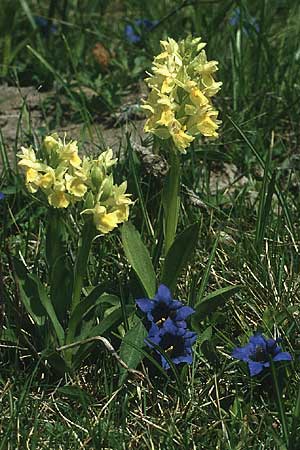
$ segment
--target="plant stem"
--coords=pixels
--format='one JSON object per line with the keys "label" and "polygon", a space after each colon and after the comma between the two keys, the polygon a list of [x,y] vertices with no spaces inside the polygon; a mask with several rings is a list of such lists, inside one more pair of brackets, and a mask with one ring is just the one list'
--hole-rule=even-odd
{"label": "plant stem", "polygon": [[86,272],[89,255],[92,243],[95,233],[95,227],[92,221],[88,220],[84,225],[82,232],[81,237],[79,241],[77,257],[75,262],[73,292],[72,296],[71,313],[73,312],[76,306],[80,301],[80,299],[84,277]]}
{"label": "plant stem", "polygon": [[164,223],[165,249],[165,253],[166,255],[171,246],[175,238],[178,221],[180,205],[180,194],[179,190],[180,186],[180,162],[179,157],[175,148],[171,146],[170,153],[170,168],[164,184],[163,193]]}
{"label": "plant stem", "polygon": [[289,440],[288,431],[285,414],[284,407],[278,383],[277,375],[276,371],[275,366],[272,360],[271,359],[270,363],[272,374],[272,376],[274,383],[278,406],[280,418],[281,423],[285,440],[287,446]]}

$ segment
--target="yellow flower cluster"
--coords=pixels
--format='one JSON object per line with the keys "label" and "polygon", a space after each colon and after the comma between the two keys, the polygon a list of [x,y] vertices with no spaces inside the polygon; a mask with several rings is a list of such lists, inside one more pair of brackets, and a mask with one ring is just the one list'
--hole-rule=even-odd
{"label": "yellow flower cluster", "polygon": [[116,164],[117,159],[113,159],[113,154],[111,149],[101,153],[97,159],[91,159],[87,157],[80,158],[78,154],[78,147],[76,141],[64,142],[57,135],[53,134],[44,139],[41,151],[41,158],[37,158],[36,151],[30,146],[29,148],[21,147],[21,152],[16,155],[21,159],[18,164],[25,172],[26,187],[32,194],[40,190],[44,192],[50,205],[55,208],[64,208],[83,200],[86,207],[80,214],[92,214],[96,229],[103,233],[108,233],[121,223],[128,220],[129,206],[132,202],[129,194],[126,194],[127,184],[126,180],[119,186],[114,183],[113,176],[110,172],[111,167]]}
{"label": "yellow flower cluster", "polygon": [[213,107],[211,99],[221,88],[222,83],[215,81],[213,75],[218,69],[218,61],[208,61],[204,48],[206,44],[201,42],[201,38],[194,38],[189,37],[178,43],[169,37],[167,41],[161,41],[162,52],[153,59],[152,73],[146,81],[150,90],[149,96],[142,107],[147,111],[148,117],[145,126],[145,131],[152,133],[163,139],[172,139],[176,147],[180,152],[185,153],[187,148],[197,135],[201,134],[205,136],[214,138],[218,137],[218,127],[221,122],[217,119],[218,111]]}

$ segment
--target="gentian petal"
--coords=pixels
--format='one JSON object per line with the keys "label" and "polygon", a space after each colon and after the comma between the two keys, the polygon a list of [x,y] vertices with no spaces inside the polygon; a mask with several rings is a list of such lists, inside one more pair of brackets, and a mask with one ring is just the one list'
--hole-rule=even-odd
{"label": "gentian petal", "polygon": [[183,306],[181,302],[178,300],[172,300],[171,308],[174,310],[176,310],[182,307]]}
{"label": "gentian petal", "polygon": [[187,328],[187,324],[184,320],[180,321],[177,321],[176,319],[176,326],[179,328],[185,329]]}
{"label": "gentian petal", "polygon": [[148,299],[144,298],[145,299],[137,299],[136,302],[137,306],[145,313],[147,313],[151,312],[154,307],[154,303],[153,300]]}
{"label": "gentian petal", "polygon": [[168,362],[163,356],[164,355],[160,355],[161,357],[161,362],[163,369],[167,370],[168,368],[169,370],[170,366]]}
{"label": "gentian petal", "polygon": [[188,306],[183,306],[177,310],[176,317],[175,321],[180,320],[184,320],[196,311],[192,308]]}
{"label": "gentian petal", "polygon": [[197,333],[188,331],[185,334],[184,339],[185,337],[185,344],[187,347],[191,347],[195,342],[197,338]]}
{"label": "gentian petal", "polygon": [[176,335],[180,333],[178,333],[178,328],[170,318],[168,318],[164,323],[162,329],[162,331],[164,334],[168,332],[168,333]]}
{"label": "gentian petal", "polygon": [[159,345],[160,341],[161,341],[161,337],[159,333],[156,334],[150,336],[149,334],[145,340],[144,340],[147,345],[152,348],[153,346],[151,344]]}
{"label": "gentian petal", "polygon": [[193,360],[193,358],[192,354],[186,354],[188,355],[184,355],[176,357],[172,359],[173,363],[176,364],[185,363],[192,364]]}
{"label": "gentian petal", "polygon": [[161,332],[161,329],[153,322],[151,322],[151,326],[149,331],[148,336],[150,338],[153,336],[155,336]]}
{"label": "gentian petal", "polygon": [[283,352],[279,353],[273,357],[273,361],[291,361],[292,359],[292,357],[289,352]]}
{"label": "gentian petal", "polygon": [[253,345],[251,344],[247,344],[246,346],[242,347],[236,347],[232,352],[232,356],[237,359],[247,362],[250,360],[250,356],[254,350]]}
{"label": "gentian petal", "polygon": [[154,300],[163,302],[167,305],[169,305],[171,302],[172,304],[172,298],[171,293],[168,287],[163,284],[161,284],[158,288],[157,294],[155,296]]}
{"label": "gentian petal", "polygon": [[250,337],[249,342],[254,345],[256,346],[254,347],[260,346],[265,352],[267,349],[267,342],[263,335],[260,333],[256,333],[256,334]]}
{"label": "gentian petal", "polygon": [[250,360],[248,363],[250,374],[251,377],[257,375],[264,370],[262,369],[264,368],[262,363],[253,361]]}

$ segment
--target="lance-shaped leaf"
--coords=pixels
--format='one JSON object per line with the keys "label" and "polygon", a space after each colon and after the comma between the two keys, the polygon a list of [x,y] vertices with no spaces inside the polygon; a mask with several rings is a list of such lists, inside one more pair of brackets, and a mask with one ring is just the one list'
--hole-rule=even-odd
{"label": "lance-shaped leaf", "polygon": [[195,330],[199,331],[200,330],[199,326],[202,321],[211,313],[215,311],[218,307],[223,306],[228,299],[244,287],[240,285],[236,285],[234,286],[228,286],[224,288],[219,289],[207,295],[201,302],[197,304],[195,308],[195,312],[192,316],[191,320],[192,326]]}
{"label": "lance-shaped leaf", "polygon": [[[140,319],[136,317],[136,322],[133,327],[128,330],[123,339],[120,348],[120,356],[122,360],[126,363],[129,369],[136,369],[136,368],[143,358],[144,354],[141,350],[145,345],[144,341],[148,333]],[[121,384],[125,381],[127,374],[126,369],[122,367],[120,377],[119,384]]]}
{"label": "lance-shaped leaf", "polygon": [[14,257],[13,262],[14,268],[16,275],[21,299],[24,305],[26,310],[33,320],[38,326],[43,326],[45,322],[46,311],[41,302],[39,293],[37,285],[29,276],[29,274],[23,262]]}
{"label": "lance-shaped leaf", "polygon": [[200,226],[200,223],[195,223],[188,227],[181,233],[178,235],[167,253],[163,267],[162,276],[162,283],[169,287],[171,291],[175,289],[177,282],[177,280],[182,271],[186,266],[191,257],[194,250],[197,245],[198,238]]}
{"label": "lance-shaped leaf", "polygon": [[46,291],[45,288],[39,279],[35,274],[29,274],[28,277],[35,283],[38,290],[40,301],[46,311],[51,322],[59,343],[60,345],[64,345],[64,331],[56,315],[55,311]]}
{"label": "lance-shaped leaf", "polygon": [[127,259],[135,272],[141,284],[149,298],[153,298],[156,291],[156,277],[152,262],[148,251],[141,238],[140,234],[135,228],[132,223],[128,222],[123,224],[121,233],[122,235],[122,242]]}

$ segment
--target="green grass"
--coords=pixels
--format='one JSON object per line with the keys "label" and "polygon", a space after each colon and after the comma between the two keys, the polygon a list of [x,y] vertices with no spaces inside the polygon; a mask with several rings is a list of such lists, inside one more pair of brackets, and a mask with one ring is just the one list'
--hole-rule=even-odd
{"label": "green grass", "polygon": [[[300,354],[299,286],[299,165],[298,161],[300,108],[299,62],[300,8],[296,0],[257,0],[190,2],[142,2],[131,0],[121,2],[85,1],[47,2],[41,7],[37,2],[24,0],[11,10],[12,1],[5,1],[0,18],[0,81],[19,86],[32,85],[52,90],[50,100],[44,105],[49,129],[57,129],[70,118],[87,130],[118,110],[128,92],[134,93],[159,46],[159,40],[169,35],[177,39],[191,32],[206,41],[208,58],[219,60],[218,78],[224,83],[217,101],[223,123],[219,140],[209,143],[197,142],[183,159],[182,181],[201,201],[202,207],[193,206],[190,197],[183,188],[179,230],[200,220],[200,235],[193,261],[181,277],[174,295],[194,305],[196,299],[225,286],[239,284],[244,287],[199,324],[199,337],[194,349],[194,364],[166,377],[146,359],[140,369],[149,375],[142,381],[130,375],[124,386],[119,387],[119,366],[99,344],[78,373],[60,378],[39,360],[39,344],[32,322],[21,306],[13,268],[13,257],[21,254],[30,268],[46,281],[44,245],[46,209],[26,192],[15,165],[7,160],[7,144],[0,138],[2,166],[0,185],[7,198],[0,203],[0,292],[2,316],[0,391],[0,449],[144,449],[297,450],[300,446],[299,358]],[[145,162],[134,148],[121,148],[123,157],[115,175],[118,182],[128,178],[128,190],[137,201],[130,215],[158,268],[162,230],[162,207],[159,194],[163,177],[147,173]],[[107,291],[121,296],[124,302],[141,296],[140,287],[129,267],[120,243],[119,231],[94,245],[88,276],[91,286],[105,280]],[[282,336],[284,348],[295,356],[292,364],[275,366],[279,383],[276,389],[269,373],[262,381],[249,377],[247,367],[231,358],[232,349],[245,343],[257,329],[269,337]],[[124,37],[124,24],[139,17],[161,20],[156,28],[144,36],[141,44],[129,44]],[[102,42],[112,55],[108,71],[102,71],[93,59],[92,49],[95,42]],[[74,209],[66,219],[70,232],[69,253],[73,257],[78,237],[79,213]],[[53,19],[59,31],[46,39],[33,20],[37,15]],[[26,134],[26,143],[39,141],[46,130],[32,130]],[[237,6],[241,12],[241,25],[230,25],[229,20]],[[87,134],[85,140],[102,147],[101,137]],[[221,185],[225,174],[234,169],[230,187]],[[118,349],[120,328],[108,337]],[[94,91],[93,101],[84,94],[86,86]],[[8,338],[9,332],[18,336],[14,345]],[[258,32],[251,21],[250,16],[257,18]],[[18,137],[15,151],[22,143]]]}

